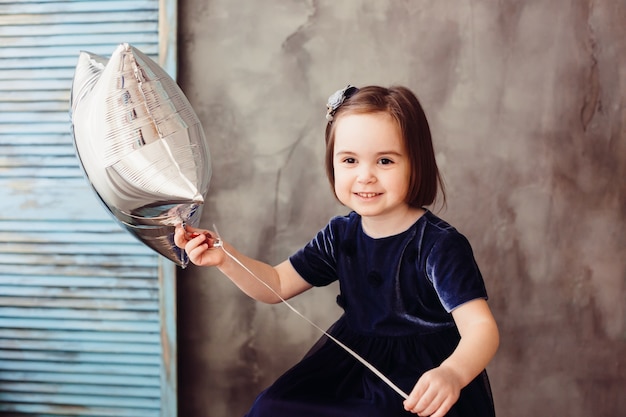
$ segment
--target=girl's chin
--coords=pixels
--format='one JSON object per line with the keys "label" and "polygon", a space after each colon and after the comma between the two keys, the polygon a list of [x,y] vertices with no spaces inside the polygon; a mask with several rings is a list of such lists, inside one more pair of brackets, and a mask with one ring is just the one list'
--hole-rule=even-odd
{"label": "girl's chin", "polygon": [[380,210],[376,209],[359,206],[355,206],[357,207],[352,207],[353,212],[354,211],[362,217],[375,217],[379,216],[383,214]]}

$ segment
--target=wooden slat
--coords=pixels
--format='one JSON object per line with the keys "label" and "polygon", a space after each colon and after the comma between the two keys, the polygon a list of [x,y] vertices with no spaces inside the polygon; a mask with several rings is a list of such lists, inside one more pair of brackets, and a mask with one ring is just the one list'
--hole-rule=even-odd
{"label": "wooden slat", "polygon": [[118,407],[121,409],[139,409],[158,411],[159,405],[158,399],[126,398],[120,398],[101,396],[73,395],[28,394],[16,393],[12,393],[10,397],[11,403],[28,404],[38,405],[39,404],[45,404],[51,407],[57,405],[64,408],[73,407],[88,408],[103,407]]}
{"label": "wooden slat", "polygon": [[[39,417],[67,417],[78,416],[101,417],[156,417],[155,410],[151,410],[124,408],[85,407],[85,406],[47,404],[43,405],[36,404],[4,403],[0,397],[0,413],[18,413],[20,417],[24,415],[35,415]],[[14,414],[8,414],[8,416],[14,416]]]}
{"label": "wooden slat", "polygon": [[150,344],[142,343],[133,343],[126,341],[124,336],[115,342],[104,342],[66,341],[18,339],[0,339],[0,357],[7,359],[11,358],[21,360],[32,360],[43,359],[51,361],[67,361],[70,357],[73,361],[82,362],[113,363],[121,364],[126,363],[149,365],[159,365],[161,351],[158,347],[158,335],[150,334]]}
{"label": "wooden slat", "polygon": [[133,242],[134,240],[128,236],[128,234],[121,231],[119,227],[108,219],[101,221],[75,221],[67,219],[62,219],[55,221],[33,219],[27,223],[17,223],[11,220],[0,220],[0,231],[5,232],[31,232],[44,233],[53,231],[53,233],[69,230],[79,233],[92,233],[100,235],[114,236],[120,241]]}
{"label": "wooden slat", "polygon": [[[7,62],[10,60],[36,57],[40,58],[65,57],[75,57],[75,66],[80,51],[88,51],[97,54],[97,52],[90,50],[88,45],[83,43],[79,44],[60,45],[56,44],[50,44],[49,46],[39,45],[35,45],[31,47],[27,46],[20,46],[9,44],[8,41],[0,51],[0,60]],[[146,54],[155,56],[158,45],[154,44],[144,44],[142,49]],[[110,45],[105,54],[99,54],[107,57],[117,46],[117,44]],[[24,44],[26,40],[22,39],[20,43]],[[139,48],[141,46],[133,43],[135,47]],[[0,39],[6,42],[7,38],[0,38]],[[103,47],[95,48],[104,51]]]}
{"label": "wooden slat", "polygon": [[67,123],[57,122],[40,122],[34,121],[31,123],[17,123],[13,122],[0,124],[0,134],[12,134],[23,135],[47,133],[56,134],[63,133],[67,134],[70,130],[70,125],[69,120]]}
{"label": "wooden slat", "polygon": [[0,381],[0,391],[5,393],[16,392],[52,393],[67,394],[98,395],[109,396],[132,397],[158,398],[160,394],[158,388],[118,386],[74,384],[67,384],[57,385],[40,383],[13,381],[8,383]]}
{"label": "wooden slat", "polygon": [[112,36],[116,39],[123,39],[135,33],[143,34],[153,32],[157,29],[157,22],[130,22],[109,22],[87,23],[79,23],[68,25],[61,25],[47,24],[33,25],[25,27],[20,25],[14,26],[0,26],[0,38],[7,36],[10,37],[17,37],[26,32],[29,36],[72,35],[80,35],[87,32],[92,34],[96,34]]}
{"label": "wooden slat", "polygon": [[[142,257],[129,255],[127,256],[120,256],[106,255],[102,256],[64,255],[45,255],[29,254],[25,255],[7,254],[0,253],[0,265],[6,265],[19,266],[31,264],[41,264],[48,265],[53,274],[57,269],[73,265],[82,266],[82,274],[86,271],[93,273],[99,273],[99,268],[118,268],[122,269],[130,267],[135,267],[142,268],[153,267],[152,272],[156,272],[154,265],[157,259],[156,256],[146,256]],[[0,271],[3,270],[0,266]]]}
{"label": "wooden slat", "polygon": [[[150,300],[137,300],[132,292],[121,300],[105,298],[104,299],[92,298],[82,299],[75,297],[64,297],[60,296],[54,297],[31,296],[27,297],[19,296],[0,296],[0,315],[5,314],[19,316],[20,309],[7,310],[8,308],[19,307],[25,308],[28,313],[28,317],[35,316],[39,310],[34,307],[53,309],[45,312],[45,317],[55,316],[61,318],[73,318],[80,312],[81,317],[92,319],[90,312],[94,310],[100,313],[109,311],[117,314],[124,319],[141,320],[146,319],[158,320],[158,316],[136,313],[147,311],[158,312],[158,307],[154,302],[154,298]],[[110,317],[103,314],[99,315],[103,317]],[[49,313],[53,310],[54,314]]]}
{"label": "wooden slat", "polygon": [[[154,300],[158,293],[158,289],[152,290],[140,290],[134,289],[130,291],[126,288],[107,287],[101,288],[87,288],[72,286],[64,286],[55,282],[57,286],[53,287],[37,285],[5,285],[3,277],[0,276],[0,304],[3,300],[8,305],[19,305],[21,298],[26,297],[30,298],[75,299],[112,299],[121,304],[125,303],[125,300],[150,300],[150,308],[154,308]],[[13,298],[18,301],[12,302]]]}
{"label": "wooden slat", "polygon": [[[128,262],[124,264],[111,265],[105,268],[95,267],[93,263],[85,262],[80,263],[74,262],[69,262],[57,264],[41,264],[22,262],[10,262],[10,259],[5,259],[5,262],[0,262],[0,275],[4,274],[29,276],[33,275],[50,277],[52,279],[61,279],[61,277],[78,277],[115,278],[123,279],[130,278],[154,279],[154,277],[157,273],[157,269],[153,262],[146,265],[139,265],[135,262]],[[94,273],[97,269],[97,275]],[[19,268],[15,267],[19,264]]]}
{"label": "wooden slat", "polygon": [[[121,23],[126,25],[137,22],[156,22],[157,18],[158,10],[152,9],[147,10],[137,9],[117,11],[102,11],[95,13],[89,11],[72,9],[68,14],[68,7],[44,8],[34,8],[28,10],[28,13],[6,13],[14,9],[0,6],[0,26],[8,27],[13,26],[63,25],[94,23]],[[57,3],[56,6],[62,5]]]}
{"label": "wooden slat", "polygon": [[[158,289],[156,280],[138,279],[110,278],[98,276],[84,277],[50,276],[7,275],[0,275],[0,291],[1,295],[30,296],[44,296],[51,295],[78,298],[113,298],[154,299]],[[65,291],[62,293],[56,291]]]}
{"label": "wooden slat", "polygon": [[[108,364],[126,365],[129,364],[145,366],[149,366],[158,369],[160,362],[158,351],[151,355],[142,353],[138,354],[130,354],[129,352],[118,350],[117,354],[113,355],[108,352],[100,353],[66,350],[54,350],[40,343],[34,350],[33,343],[29,345],[25,343],[27,348],[16,350],[10,350],[0,349],[0,360],[32,361],[65,363],[69,361],[73,361],[83,363]],[[41,351],[40,347],[45,347],[46,351]]]}
{"label": "wooden slat", "polygon": [[[4,146],[9,145],[21,146],[44,145],[64,145],[73,143],[71,138],[66,131],[64,134],[45,134],[39,133],[27,136],[3,134],[0,133],[0,145]],[[58,105],[61,102],[57,102]],[[15,105],[19,107],[19,104]],[[63,104],[65,107],[66,103]]]}
{"label": "wooden slat", "polygon": [[43,292],[53,290],[56,288],[64,288],[68,294],[73,295],[75,291],[90,291],[90,294],[98,294],[99,297],[110,297],[119,298],[124,296],[124,294],[118,293],[116,289],[133,289],[136,297],[144,297],[154,298],[155,292],[159,290],[157,281],[152,278],[148,279],[127,278],[122,277],[117,274],[113,277],[108,277],[100,275],[84,276],[70,276],[66,274],[56,275],[47,274],[45,275],[9,274],[0,274],[0,286],[2,286],[2,293],[5,294],[12,292],[12,288],[21,288],[25,291],[32,287],[37,288]]}
{"label": "wooden slat", "polygon": [[[70,12],[73,13],[79,13],[83,12],[98,14],[111,11],[123,13],[134,12],[138,10],[145,10],[158,11],[158,3],[151,0],[136,0],[132,1],[124,0],[103,0],[99,1],[79,0],[68,1],[52,0],[0,0],[0,13],[6,15],[35,14],[44,14],[41,19],[46,19],[49,14]],[[15,3],[32,3],[25,7],[17,8]]]}
{"label": "wooden slat", "polygon": [[33,318],[26,318],[4,317],[0,316],[0,327],[23,329],[39,329],[87,331],[96,330],[106,332],[134,332],[157,333],[159,330],[159,323],[135,321],[87,320],[69,320],[48,319],[39,317]]}
{"label": "wooden slat", "polygon": [[[73,146],[69,143],[68,144],[56,145],[45,145],[33,147],[34,146],[13,145],[9,146],[5,145],[0,145],[0,160],[3,166],[19,166],[19,163],[11,162],[15,159],[20,158],[39,157],[44,158],[48,157],[61,158],[70,158],[78,162]],[[51,164],[62,165],[46,159],[45,162]],[[36,162],[41,162],[41,160],[37,160]],[[73,162],[69,165],[75,165]],[[27,163],[32,164],[32,162]]]}
{"label": "wooden slat", "polygon": [[[103,56],[108,56],[120,42],[112,42],[111,37],[104,37],[100,35],[88,34],[82,34],[78,40],[76,36],[62,35],[52,35],[44,38],[31,36],[14,36],[16,37],[5,36],[0,38],[6,47],[15,48],[40,46],[44,47],[51,46],[69,46],[73,47],[78,51],[83,50],[93,52]],[[130,43],[132,38],[132,44],[141,50],[154,55],[156,57],[159,51],[153,52],[158,45],[152,33],[131,33],[125,41]]]}
{"label": "wooden slat", "polygon": [[88,405],[89,407],[100,406],[132,408],[142,408],[158,410],[159,406],[159,399],[147,399],[134,397],[111,397],[99,395],[67,395],[55,393],[54,394],[40,393],[29,393],[27,394],[15,392],[10,395],[11,402],[19,403],[48,404],[52,405],[57,404],[65,406],[83,406]]}
{"label": "wooden slat", "polygon": [[61,306],[79,309],[91,309],[95,308],[123,310],[127,309],[153,311],[155,307],[154,299],[156,291],[144,291],[121,289],[78,289],[65,287],[45,288],[25,286],[7,286],[1,285],[0,290],[1,294],[0,301],[4,306],[21,307],[33,305],[45,307],[57,307]]}
{"label": "wooden slat", "polygon": [[55,362],[30,360],[21,361],[0,359],[0,369],[2,369],[2,373],[8,373],[13,371],[34,372],[56,372],[60,368],[71,369],[73,373],[78,373],[94,375],[114,375],[129,376],[133,375],[142,376],[158,376],[159,367],[155,366],[132,364],[133,365],[125,364],[89,363],[74,361],[67,361],[61,364]]}
{"label": "wooden slat", "polygon": [[[49,179],[78,180],[86,181],[85,173],[81,170],[80,162],[76,157],[65,155],[19,155],[12,157],[6,157],[0,156],[0,180],[20,182],[24,179],[25,180]],[[38,161],[48,165],[37,165]],[[59,186],[64,185],[60,181]],[[47,177],[49,173],[52,177]]]}
{"label": "wooden slat", "polygon": [[[48,225],[48,227],[56,227],[56,229],[33,228],[31,224],[26,225],[8,221],[4,221],[0,222],[0,241],[11,243],[30,243],[81,244],[128,245],[137,246],[137,241],[129,234],[125,232],[116,224],[114,224],[112,218],[106,229],[100,230],[80,229],[84,222],[79,222],[67,224],[59,222]],[[4,229],[1,227],[12,224],[15,229]],[[38,252],[42,249],[38,247],[34,249]],[[41,222],[36,223],[34,220],[33,224],[41,224]],[[90,251],[88,253],[100,253]],[[151,252],[145,251],[146,255]]]}
{"label": "wooden slat", "polygon": [[[46,330],[30,329],[0,328],[0,338],[8,340],[19,340],[23,343],[27,343],[27,341],[42,342],[59,343],[58,345],[54,344],[52,350],[108,352],[121,353],[122,345],[137,346],[125,353],[134,353],[144,352],[149,355],[160,351],[159,345],[154,345],[156,335],[149,333],[137,333],[127,332],[121,333],[113,332],[83,331],[79,332],[63,330]],[[76,342],[84,343],[91,342],[97,342],[84,348]]]}
{"label": "wooden slat", "polygon": [[[69,112],[39,112],[38,117],[36,121],[32,120],[32,112],[8,112],[7,112],[0,115],[0,125],[9,124],[26,123],[30,124],[51,123],[60,123],[69,126],[71,123],[69,115]],[[17,88],[12,90],[13,91],[19,90]],[[69,100],[68,102],[68,111],[69,109]],[[30,113],[30,120],[28,117],[29,113]]]}
{"label": "wooden slat", "polygon": [[[18,170],[23,167],[35,169],[41,169],[42,165],[45,169],[68,168],[82,175],[82,171],[80,169],[80,163],[78,159],[75,155],[49,153],[46,155],[28,155],[18,154],[11,156],[10,155],[4,156],[0,155],[0,169],[5,168],[14,169]],[[26,176],[33,176],[31,174]]]}
{"label": "wooden slat", "polygon": [[[111,256],[122,256],[130,253],[134,256],[148,256],[152,259],[152,254],[146,246],[112,244],[108,244],[105,242],[90,242],[66,244],[43,244],[43,239],[40,244],[36,242],[22,243],[13,242],[7,243],[0,243],[0,252],[17,255],[22,254],[32,254],[43,255],[47,254],[66,255],[88,255]],[[149,260],[154,261],[154,259]]]}
{"label": "wooden slat", "polygon": [[62,368],[58,368],[56,372],[34,372],[16,371],[8,373],[2,375],[1,381],[31,382],[50,383],[57,384],[62,383],[92,385],[100,385],[109,386],[107,385],[134,387],[134,386],[147,387],[159,387],[159,383],[158,378],[144,376],[130,375],[123,376],[123,379],[115,375],[101,375],[96,379],[87,374],[75,373],[68,372]]}
{"label": "wooden slat", "polygon": [[[10,319],[15,321],[11,327],[15,329],[38,329],[42,327],[33,327],[30,323],[39,318],[45,320],[52,319],[63,320],[65,323],[59,323],[55,328],[64,330],[79,328],[89,329],[89,322],[109,323],[108,331],[112,331],[114,325],[121,325],[126,333],[131,327],[138,331],[152,333],[158,331],[158,321],[153,317],[158,316],[158,312],[153,312],[151,307],[140,309],[135,308],[129,303],[119,310],[106,310],[107,305],[101,310],[77,307],[73,310],[73,314],[69,314],[71,306],[66,303],[64,306],[52,306],[42,315],[42,309],[13,307],[9,305],[0,309],[0,317],[6,323],[10,323]],[[2,347],[14,346],[19,348],[19,345],[13,345],[9,341],[3,342]],[[78,342],[73,340],[72,344],[78,346]],[[151,342],[158,342],[155,338]],[[148,352],[145,348],[141,351]],[[92,346],[88,344],[83,346]]]}
{"label": "wooden slat", "polygon": [[[0,92],[27,92],[25,91],[57,90],[66,91],[69,85],[70,87],[73,79],[49,79],[27,80],[18,79],[16,80],[0,80]],[[11,120],[11,118],[23,118],[25,114],[32,114],[32,110],[27,108],[27,111],[22,111],[18,112],[14,111],[7,111],[0,120],[1,121]],[[50,112],[41,112],[45,114]]]}
{"label": "wooden slat", "polygon": [[[62,80],[62,83],[67,83],[63,89],[59,89],[35,91],[15,91],[11,89],[0,91],[0,101],[7,103],[35,103],[39,101],[48,102],[65,102],[69,113],[69,101],[70,97],[71,81],[67,80]],[[9,60],[13,66],[25,65],[26,61],[18,63],[14,60]],[[39,111],[26,107],[26,111],[39,113]],[[38,65],[38,63],[34,60],[30,60],[30,65]],[[9,132],[8,130],[2,129],[0,133],[5,134]],[[62,132],[66,135],[69,135],[69,130]],[[4,64],[0,61],[0,65]],[[69,116],[68,118],[68,125],[69,123]]]}
{"label": "wooden slat", "polygon": [[11,297],[1,297],[0,317],[20,319],[43,318],[56,318],[62,320],[72,320],[79,316],[81,321],[88,320],[135,321],[158,322],[158,308],[156,311],[153,300],[137,300],[132,298],[123,300],[97,299],[90,298],[84,299],[67,298],[21,297],[17,296]]}
{"label": "wooden slat", "polygon": [[[36,80],[41,79],[54,80],[57,82],[68,82],[67,86],[72,84],[69,82],[73,77],[75,68],[65,68],[49,69],[45,68],[19,69],[13,69],[3,68],[0,72],[0,80]],[[41,41],[39,38],[31,38],[25,37],[21,40],[32,39],[33,43]],[[3,41],[13,38],[0,38]],[[76,40],[75,35],[70,37]],[[31,111],[38,111],[36,108]],[[104,37],[98,36],[102,39]]]}
{"label": "wooden slat", "polygon": [[31,178],[70,179],[82,178],[82,172],[76,167],[43,167],[45,168],[37,167],[26,167],[22,166],[8,170],[4,173],[3,177],[9,179],[14,178],[18,179]]}

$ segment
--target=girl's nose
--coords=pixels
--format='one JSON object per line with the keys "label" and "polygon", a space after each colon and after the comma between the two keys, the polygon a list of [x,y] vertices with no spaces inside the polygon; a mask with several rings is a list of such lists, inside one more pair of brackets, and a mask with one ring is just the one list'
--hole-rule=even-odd
{"label": "girl's nose", "polygon": [[374,182],[376,177],[375,176],[372,169],[368,166],[366,165],[362,165],[359,169],[357,180],[360,184],[361,183],[365,184]]}

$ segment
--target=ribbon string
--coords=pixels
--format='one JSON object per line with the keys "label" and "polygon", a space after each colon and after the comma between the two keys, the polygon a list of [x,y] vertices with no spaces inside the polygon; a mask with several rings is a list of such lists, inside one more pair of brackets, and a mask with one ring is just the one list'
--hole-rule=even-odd
{"label": "ribbon string", "polygon": [[268,284],[260,278],[233,255],[227,251],[222,243],[219,233],[214,224],[214,229],[219,237],[213,246],[221,248],[229,258],[230,258],[240,266],[247,272],[266,287],[280,299],[282,303],[307,322],[342,348],[365,366],[402,397],[407,400],[408,395],[398,387],[380,371],[350,348],[324,330],[300,312],[288,302],[276,291]]}

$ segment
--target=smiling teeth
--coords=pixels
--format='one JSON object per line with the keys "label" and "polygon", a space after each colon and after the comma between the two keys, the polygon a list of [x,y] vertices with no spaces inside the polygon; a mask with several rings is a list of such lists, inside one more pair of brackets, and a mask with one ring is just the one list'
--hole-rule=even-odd
{"label": "smiling teeth", "polygon": [[359,196],[366,198],[371,198],[376,196],[378,194],[376,193],[358,193]]}

